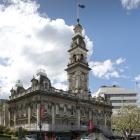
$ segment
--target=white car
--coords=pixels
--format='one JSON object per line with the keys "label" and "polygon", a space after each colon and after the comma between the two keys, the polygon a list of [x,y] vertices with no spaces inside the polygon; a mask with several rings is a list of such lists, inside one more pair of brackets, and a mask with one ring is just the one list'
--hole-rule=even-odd
{"label": "white car", "polygon": [[80,139],[83,140],[91,140],[88,136],[84,136]]}

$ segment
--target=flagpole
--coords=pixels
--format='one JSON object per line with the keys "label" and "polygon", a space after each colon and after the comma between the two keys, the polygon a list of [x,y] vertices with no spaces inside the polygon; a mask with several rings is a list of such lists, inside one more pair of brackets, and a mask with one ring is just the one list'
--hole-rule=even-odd
{"label": "flagpole", "polygon": [[79,6],[79,1],[77,0],[76,6],[77,16],[77,21],[79,24],[79,8],[78,4]]}

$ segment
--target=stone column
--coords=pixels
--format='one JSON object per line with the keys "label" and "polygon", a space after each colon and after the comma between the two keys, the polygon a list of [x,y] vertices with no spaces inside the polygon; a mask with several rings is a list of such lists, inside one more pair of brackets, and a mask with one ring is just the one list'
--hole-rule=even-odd
{"label": "stone column", "polygon": [[106,127],[106,120],[107,122],[106,118],[107,120],[106,111],[104,114],[105,118],[104,116],[105,121],[104,119],[105,124],[104,124]]}
{"label": "stone column", "polygon": [[28,106],[28,123],[29,131],[31,128],[31,108],[32,107]]}
{"label": "stone column", "polygon": [[80,116],[80,108],[78,106],[77,113],[77,124],[79,129],[80,127],[81,124],[80,123],[81,114]]}
{"label": "stone column", "polygon": [[10,116],[11,118],[10,113],[10,111],[8,111],[8,126],[10,129],[10,121],[11,123],[10,119],[11,120]]}
{"label": "stone column", "polygon": [[112,112],[109,112],[109,117],[110,125],[109,129],[111,130],[112,124],[111,118]]}
{"label": "stone column", "polygon": [[[0,111],[0,125],[2,125],[2,113],[1,115],[2,111]],[[1,109],[1,108],[0,107],[0,109]]]}
{"label": "stone column", "polygon": [[36,121],[37,125],[36,129],[39,130],[40,117],[40,104],[37,104],[37,123]]}
{"label": "stone column", "polygon": [[54,130],[55,126],[55,107],[53,103],[52,108],[52,130]]}
{"label": "stone column", "polygon": [[6,109],[5,105],[4,103],[3,110],[3,120],[4,124],[2,125],[6,126],[6,113],[5,115],[6,111],[5,113]]}
{"label": "stone column", "polygon": [[89,120],[92,120],[92,112],[93,111],[89,110]]}
{"label": "stone column", "polygon": [[16,127],[16,112],[14,110],[14,130]]}

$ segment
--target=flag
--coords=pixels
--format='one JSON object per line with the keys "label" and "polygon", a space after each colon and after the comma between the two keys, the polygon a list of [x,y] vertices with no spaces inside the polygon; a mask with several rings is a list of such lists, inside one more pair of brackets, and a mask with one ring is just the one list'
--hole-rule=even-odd
{"label": "flag", "polygon": [[93,130],[94,126],[92,120],[89,120],[88,125],[88,131],[91,133]]}
{"label": "flag", "polygon": [[85,5],[78,4],[80,5],[77,5],[81,8],[85,8]]}

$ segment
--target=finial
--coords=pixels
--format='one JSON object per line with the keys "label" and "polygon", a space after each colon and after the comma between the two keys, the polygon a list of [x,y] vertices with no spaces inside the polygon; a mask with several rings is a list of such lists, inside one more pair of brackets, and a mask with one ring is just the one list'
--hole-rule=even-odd
{"label": "finial", "polygon": [[78,25],[80,20],[78,17],[77,20]]}

